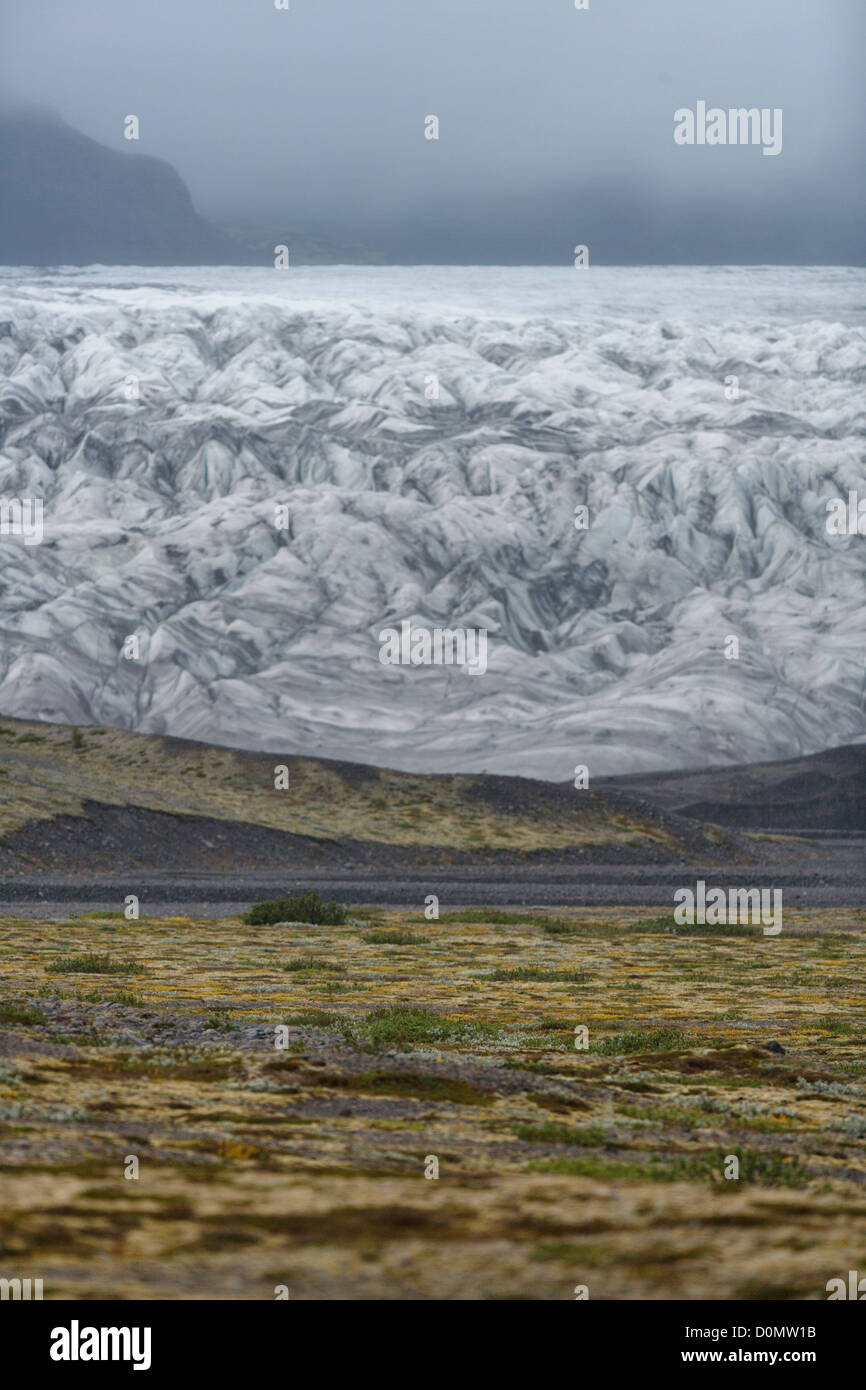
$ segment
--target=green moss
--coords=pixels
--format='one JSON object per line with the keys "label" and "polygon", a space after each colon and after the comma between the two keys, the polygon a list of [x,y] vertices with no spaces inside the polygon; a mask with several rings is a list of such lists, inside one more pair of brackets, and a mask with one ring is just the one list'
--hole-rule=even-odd
{"label": "green moss", "polygon": [[593,1052],[602,1055],[614,1055],[675,1050],[684,1048],[690,1045],[687,1035],[679,1029],[667,1027],[632,1031],[608,1035],[594,1046]]}
{"label": "green moss", "polygon": [[549,982],[579,984],[586,983],[591,977],[588,972],[578,970],[560,969],[545,969],[537,967],[519,967],[512,969],[498,969],[492,972],[488,978],[498,982]]}
{"label": "green moss", "polygon": [[825,1017],[818,1020],[811,1026],[837,1036],[845,1036],[857,1033],[862,1025],[848,1020],[829,1017]]}
{"label": "green moss", "polygon": [[404,1006],[377,1008],[362,1016],[356,1025],[356,1035],[366,1039],[373,1047],[406,1049],[425,1044],[470,1040],[475,1041],[496,1035],[497,1030],[490,1025],[452,1020],[434,1011]]}
{"label": "green moss", "polygon": [[410,946],[426,944],[429,938],[418,935],[414,932],[394,930],[393,931],[382,930],[366,933],[361,939],[367,944],[382,944],[402,946]]}
{"label": "green moss", "polygon": [[335,972],[345,972],[344,966],[326,960],[322,960],[312,955],[295,958],[283,965],[281,969],[288,972],[326,971]]}
{"label": "green moss", "polygon": [[516,926],[522,925],[548,927],[554,920],[544,914],[508,911],[489,908],[477,907],[442,913],[438,919],[441,924],[456,923],[471,923]]}
{"label": "green moss", "polygon": [[457,1078],[441,1077],[425,1073],[402,1072],[370,1072],[351,1075],[337,1075],[329,1074],[317,1079],[322,1084],[332,1088],[370,1096],[380,1095],[404,1097],[430,1102],[450,1102],[463,1105],[490,1105],[496,1096]]}
{"label": "green moss", "polygon": [[318,1009],[313,1009],[290,1015],[286,1021],[289,1026],[311,1026],[332,1027],[339,1024],[343,1021],[340,1014]]}
{"label": "green moss", "polygon": [[324,902],[315,890],[310,890],[292,897],[283,896],[255,904],[242,920],[249,925],[272,925],[279,922],[295,922],[319,925],[343,925],[346,921],[346,912],[343,906],[334,902]]}
{"label": "green moss", "polygon": [[[650,1167],[666,1180],[709,1180],[723,1189],[732,1190],[745,1183],[773,1186],[804,1186],[809,1180],[809,1174],[797,1157],[789,1158],[777,1151],[747,1150],[737,1147],[727,1149],[719,1148],[703,1154],[678,1155],[666,1161],[652,1160]],[[739,1160],[739,1175],[737,1179],[725,1179],[725,1166],[732,1155]]]}
{"label": "green moss", "polygon": [[588,1157],[562,1157],[533,1160],[527,1165],[530,1172],[566,1176],[594,1177],[604,1179],[620,1178],[625,1179],[641,1179],[649,1176],[645,1169],[638,1163],[627,1163],[595,1156]]}
{"label": "green moss", "polygon": [[141,973],[144,968],[136,961],[115,961],[108,955],[99,955],[88,952],[78,955],[58,958],[45,967],[46,971],[53,973],[75,973],[123,975]]}
{"label": "green moss", "polygon": [[0,1023],[16,1023],[26,1025],[40,1024],[45,1022],[45,1014],[39,1010],[26,1008],[10,1003],[0,1002]]}
{"label": "green moss", "polygon": [[597,1126],[580,1127],[560,1125],[551,1122],[540,1125],[522,1125],[517,1127],[515,1131],[517,1138],[524,1142],[534,1144],[559,1144],[580,1147],[596,1147],[606,1145],[613,1142],[605,1130]]}

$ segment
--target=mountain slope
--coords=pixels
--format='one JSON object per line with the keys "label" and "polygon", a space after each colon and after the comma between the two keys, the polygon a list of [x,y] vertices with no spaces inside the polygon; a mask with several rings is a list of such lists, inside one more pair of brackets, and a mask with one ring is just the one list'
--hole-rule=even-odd
{"label": "mountain slope", "polygon": [[841,830],[866,834],[866,745],[833,748],[804,758],[729,767],[715,767],[693,772],[674,772],[598,779],[597,787],[605,793],[617,792],[647,800],[655,809],[741,829],[816,830]]}
{"label": "mountain slope", "polygon": [[231,244],[196,213],[186,186],[170,163],[145,154],[115,151],[85,136],[48,110],[30,110],[0,113],[0,263],[8,265],[161,264],[216,264],[240,259]]}
{"label": "mountain slope", "polygon": [[[191,870],[241,864],[275,868],[302,860],[316,865],[393,863],[398,846],[403,864],[459,863],[500,856],[599,857],[608,862],[665,862],[687,853],[712,859],[726,852],[750,853],[742,838],[649,807],[638,799],[567,788],[521,778],[417,775],[353,764],[241,751],[109,729],[78,730],[54,724],[1,720],[0,725],[0,870],[37,866],[119,869],[143,861],[161,869]],[[275,788],[275,773],[280,766],[288,771],[288,787]]]}

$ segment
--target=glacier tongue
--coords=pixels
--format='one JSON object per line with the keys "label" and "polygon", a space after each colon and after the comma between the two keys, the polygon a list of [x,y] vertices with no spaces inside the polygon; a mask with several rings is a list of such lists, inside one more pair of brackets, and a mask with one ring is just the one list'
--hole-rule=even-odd
{"label": "glacier tongue", "polygon": [[[1,536],[0,712],[8,715],[167,733],[221,743],[437,771],[490,771],[565,780],[579,763],[598,775],[792,756],[866,738],[866,536],[828,535],[826,501],[865,489],[866,274],[855,270],[309,270],[303,273],[230,269],[215,271],[4,273],[0,277],[0,498],[44,498],[43,544]],[[380,665],[378,633],[407,619],[420,626],[488,629],[488,672]],[[139,635],[141,660],[123,658],[124,638]],[[574,528],[575,507],[589,506],[589,529]],[[274,526],[278,504],[289,505],[289,531]],[[739,638],[739,659],[725,659],[728,636]]]}

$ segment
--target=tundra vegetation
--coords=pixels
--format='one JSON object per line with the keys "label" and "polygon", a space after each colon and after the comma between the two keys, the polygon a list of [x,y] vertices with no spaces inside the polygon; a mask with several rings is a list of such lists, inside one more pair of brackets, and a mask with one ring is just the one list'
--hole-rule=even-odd
{"label": "tundra vegetation", "polygon": [[[339,920],[280,924],[171,918],[126,921],[121,911],[51,922],[0,918],[0,1204],[4,1262],[44,1279],[46,1298],[270,1298],[280,1283],[296,1298],[568,1299],[579,1282],[596,1298],[823,1299],[828,1278],[861,1265],[866,1241],[866,1078],[862,914],[790,909],[782,935],[681,927],[644,909],[511,912],[469,908],[426,922],[422,905],[412,914],[348,907]],[[740,1178],[723,1176],[733,1156]],[[135,1155],[140,1176],[124,1177]],[[440,1176],[425,1178],[435,1155]]]}

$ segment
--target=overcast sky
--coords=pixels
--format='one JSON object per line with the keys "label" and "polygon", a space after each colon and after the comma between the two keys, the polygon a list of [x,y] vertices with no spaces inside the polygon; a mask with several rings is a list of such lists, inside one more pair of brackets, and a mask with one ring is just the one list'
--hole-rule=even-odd
{"label": "overcast sky", "polygon": [[[392,260],[569,260],[576,242],[589,242],[595,262],[631,260],[862,261],[866,179],[863,62],[866,45],[866,2],[859,0],[590,0],[589,11],[575,11],[573,0],[292,0],[289,12],[276,10],[272,0],[5,0],[0,38],[0,86],[8,98],[50,104],[71,124],[105,144],[157,155],[176,165],[204,216],[223,221],[288,223],[381,247]],[[774,159],[751,147],[683,147],[673,143],[674,111],[703,99],[715,105],[783,108],[783,153]],[[140,142],[122,140],[123,117],[140,117]],[[440,120],[440,140],[424,139],[424,120],[434,113]]]}

